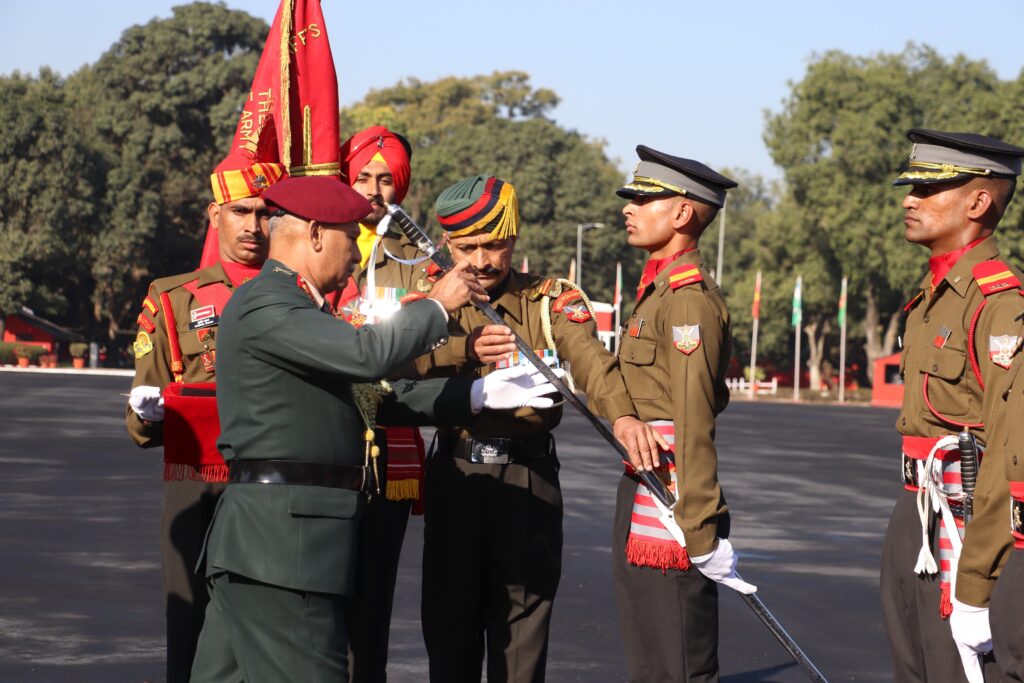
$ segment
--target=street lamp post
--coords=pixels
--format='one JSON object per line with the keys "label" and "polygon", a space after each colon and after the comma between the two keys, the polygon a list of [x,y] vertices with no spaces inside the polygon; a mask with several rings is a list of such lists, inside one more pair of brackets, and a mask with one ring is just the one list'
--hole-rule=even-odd
{"label": "street lamp post", "polygon": [[592,229],[605,227],[604,223],[586,223],[577,225],[577,239],[576,262],[576,285],[582,288],[582,238],[583,232]]}

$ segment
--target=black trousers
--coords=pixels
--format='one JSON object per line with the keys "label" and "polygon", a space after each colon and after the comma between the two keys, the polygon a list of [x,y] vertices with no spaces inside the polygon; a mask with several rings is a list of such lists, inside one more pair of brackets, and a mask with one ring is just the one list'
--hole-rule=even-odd
{"label": "black trousers", "polygon": [[212,577],[209,581],[211,600],[192,671],[193,683],[279,683],[287,681],[318,683],[348,683],[347,658],[347,631],[339,595],[298,591],[258,582],[236,574],[225,572]]}
{"label": "black trousers", "polygon": [[442,451],[435,454],[427,463],[422,599],[422,622],[430,669],[430,680],[437,683],[480,682],[485,651],[488,683],[511,681],[530,683],[544,681],[551,612],[561,573],[562,531],[562,498],[558,478],[558,462],[555,453],[519,464],[499,465],[471,464]]}
{"label": "black trousers", "polygon": [[998,580],[991,599],[990,616],[995,657],[1003,674],[1003,680],[1019,683],[1024,682],[1024,605],[1024,550],[1016,549],[1011,554]]}
{"label": "black trousers", "polygon": [[[902,491],[896,503],[885,536],[881,561],[880,588],[884,624],[890,644],[896,683],[966,683],[966,676],[947,620],[942,619],[939,612],[941,597],[939,575],[920,576],[914,572],[921,545],[921,526],[914,492]],[[988,654],[984,661],[985,681],[999,681],[998,671],[992,656]],[[930,533],[932,551],[937,560],[938,517],[932,515]]]}
{"label": "black trousers", "polygon": [[627,560],[625,551],[637,485],[636,481],[624,475],[620,480],[617,491],[612,544],[613,578],[620,625],[629,669],[629,680],[634,683],[699,682],[716,683],[719,679],[718,648],[718,588],[716,583],[706,578],[695,568],[684,571],[632,566]]}
{"label": "black trousers", "polygon": [[380,495],[372,497],[366,508],[361,522],[359,546],[360,560],[356,578],[356,595],[343,597],[344,610],[350,638],[349,645],[351,683],[384,683],[387,679],[386,671],[392,610],[400,556],[412,504],[411,500],[391,501]]}
{"label": "black trousers", "polygon": [[207,529],[212,520],[214,509],[226,484],[186,480],[164,482],[164,499],[160,536],[162,567],[162,579],[165,596],[166,630],[166,673],[168,683],[187,683],[189,677],[209,598],[205,580],[205,568],[195,571],[203,546]]}

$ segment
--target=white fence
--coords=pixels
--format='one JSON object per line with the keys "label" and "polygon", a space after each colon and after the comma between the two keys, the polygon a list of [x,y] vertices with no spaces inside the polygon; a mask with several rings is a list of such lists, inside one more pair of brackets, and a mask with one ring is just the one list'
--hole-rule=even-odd
{"label": "white fence", "polygon": [[[776,377],[769,381],[759,381],[755,383],[754,389],[757,394],[773,395],[777,394],[778,388],[778,381]],[[745,378],[727,378],[726,383],[731,392],[736,392],[746,394],[750,393],[751,385]]]}

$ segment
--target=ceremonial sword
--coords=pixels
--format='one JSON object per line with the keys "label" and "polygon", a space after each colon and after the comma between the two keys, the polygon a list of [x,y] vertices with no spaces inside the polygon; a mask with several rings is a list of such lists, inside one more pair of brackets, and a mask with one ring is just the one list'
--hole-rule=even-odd
{"label": "ceremonial sword", "polygon": [[[978,444],[975,438],[965,426],[962,431],[958,433],[957,446],[960,453],[960,468],[963,497],[963,513],[965,529],[973,517],[973,497],[976,485],[979,463]],[[965,654],[963,650],[959,652],[966,676],[969,682],[983,681],[982,654]]]}
{"label": "ceremonial sword", "polygon": [[[544,362],[521,336],[512,330],[516,346],[521,356],[530,362],[542,376],[558,390],[560,394],[586,418],[600,435],[611,445],[625,462],[631,461],[628,452],[607,427]],[[803,670],[810,680],[824,683],[828,681],[767,608],[757,595],[740,593],[741,597]],[[410,241],[433,261],[444,273],[454,268],[454,263],[450,256],[440,251],[430,238],[400,206],[393,204],[386,204],[388,214]],[[637,469],[637,474],[655,498],[670,514],[676,500],[674,495],[653,472]],[[475,306],[494,324],[509,327],[506,321],[486,302],[474,302]],[[667,529],[675,538],[678,526]],[[685,546],[685,539],[676,538]]]}

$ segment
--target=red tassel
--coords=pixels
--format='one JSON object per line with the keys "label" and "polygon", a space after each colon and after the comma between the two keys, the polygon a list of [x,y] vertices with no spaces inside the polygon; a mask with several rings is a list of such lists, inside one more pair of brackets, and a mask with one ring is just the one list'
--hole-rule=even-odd
{"label": "red tassel", "polygon": [[202,465],[198,466],[180,463],[165,463],[163,481],[179,481],[188,480],[215,483],[224,483],[228,481],[228,466],[224,464]]}
{"label": "red tassel", "polygon": [[631,537],[627,539],[626,554],[628,562],[635,566],[644,566],[658,568],[664,572],[668,569],[673,569],[683,571],[689,570],[691,565],[686,549],[676,544],[646,542],[639,538]]}
{"label": "red tassel", "polygon": [[941,594],[941,598],[939,610],[942,619],[947,620],[950,616],[952,612],[951,591],[951,586],[947,583],[940,583]]}

